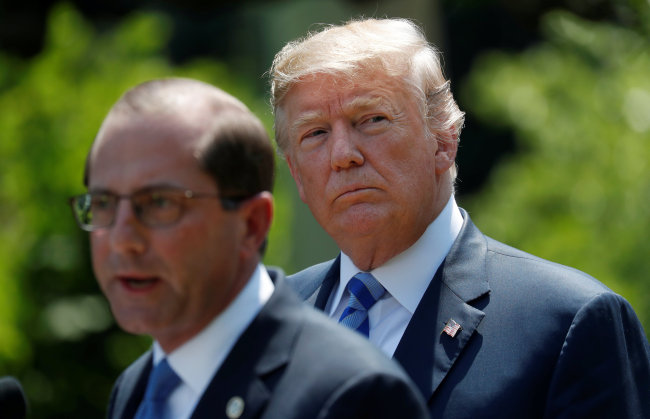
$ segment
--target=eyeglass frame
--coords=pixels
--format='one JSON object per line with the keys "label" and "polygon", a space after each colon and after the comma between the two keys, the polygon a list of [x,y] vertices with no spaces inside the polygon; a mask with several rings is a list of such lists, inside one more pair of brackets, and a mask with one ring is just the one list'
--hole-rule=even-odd
{"label": "eyeglass frame", "polygon": [[[218,199],[224,210],[229,211],[235,210],[245,201],[255,195],[247,195],[223,197],[217,193],[198,193],[188,189],[171,186],[153,186],[140,189],[130,194],[117,194],[109,191],[93,192],[88,192],[72,196],[68,198],[68,202],[73,213],[74,218],[80,228],[85,231],[91,232],[112,227],[115,222],[119,201],[123,199],[130,201],[131,208],[137,220],[142,224],[150,228],[163,228],[172,226],[179,222],[185,213],[186,201],[194,199]],[[179,203],[178,215],[173,221],[159,224],[147,222],[143,217],[142,212],[137,209],[132,199],[135,196],[159,191],[171,191],[178,192],[181,199]],[[109,224],[96,226],[83,222],[77,209],[77,203],[83,199],[92,201],[93,194],[101,195],[102,194],[115,198],[115,208]]]}

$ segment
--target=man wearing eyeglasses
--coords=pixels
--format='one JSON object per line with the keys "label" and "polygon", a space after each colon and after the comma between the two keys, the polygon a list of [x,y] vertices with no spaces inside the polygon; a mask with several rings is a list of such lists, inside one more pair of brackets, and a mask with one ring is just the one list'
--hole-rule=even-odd
{"label": "man wearing eyeglasses", "polygon": [[89,192],[70,199],[79,226],[90,233],[93,267],[99,284],[120,327],[131,333],[153,336],[153,348],[132,364],[117,380],[109,404],[109,418],[165,418],[242,417],[285,418],[428,417],[422,400],[402,370],[358,336],[301,303],[286,286],[281,272],[264,268],[260,261],[273,213],[272,194],[274,153],[262,124],[241,102],[213,86],[187,79],[165,79],[144,83],[130,90],[115,104],[104,121],[88,156],[84,180]]}

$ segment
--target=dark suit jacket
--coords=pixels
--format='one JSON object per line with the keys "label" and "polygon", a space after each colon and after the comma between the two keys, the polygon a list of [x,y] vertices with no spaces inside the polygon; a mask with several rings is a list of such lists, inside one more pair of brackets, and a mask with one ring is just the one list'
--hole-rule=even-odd
{"label": "dark suit jacket", "polygon": [[[465,211],[461,210],[464,220],[462,230],[422,298],[394,354],[415,382],[427,400],[433,418],[650,418],[650,349],[642,327],[629,304],[595,279],[577,270],[549,262],[512,248],[484,236],[473,224]],[[340,258],[298,272],[287,279],[302,296],[322,310],[340,274]],[[449,318],[463,326],[455,338],[441,332]]]}
{"label": "dark suit jacket", "polygon": [[[244,400],[244,410],[240,418],[294,419],[327,418],[427,418],[426,406],[419,393],[398,365],[387,358],[361,336],[337,324],[301,301],[285,283],[281,272],[269,270],[276,287],[272,296],[237,342],[201,398],[192,418],[226,418],[226,405],[231,398],[237,396]],[[133,418],[142,399],[152,364],[152,352],[148,351],[124,371],[115,384],[109,404],[108,418]]]}

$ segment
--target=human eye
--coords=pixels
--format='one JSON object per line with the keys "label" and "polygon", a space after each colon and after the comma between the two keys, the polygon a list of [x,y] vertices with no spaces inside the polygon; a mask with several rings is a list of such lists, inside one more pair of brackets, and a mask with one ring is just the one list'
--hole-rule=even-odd
{"label": "human eye", "polygon": [[300,137],[300,141],[299,141],[301,148],[306,149],[304,148],[311,149],[317,145],[325,139],[328,132],[325,128],[313,128],[305,131]]}
{"label": "human eye", "polygon": [[114,209],[115,205],[117,199],[115,195],[110,193],[104,192],[94,193],[90,194],[89,209],[93,212],[108,211]]}
{"label": "human eye", "polygon": [[181,198],[178,194],[172,191],[156,190],[148,191],[140,197],[139,202],[142,205],[147,207],[151,209],[162,210],[168,209],[177,206]]}
{"label": "human eye", "polygon": [[134,195],[132,199],[135,211],[143,222],[151,226],[166,225],[173,223],[180,215],[182,205],[183,195],[181,191],[167,190],[157,190],[156,189],[142,191]]}
{"label": "human eye", "polygon": [[370,123],[376,123],[381,122],[387,120],[387,119],[385,116],[381,115],[376,115],[367,119],[367,122]]}
{"label": "human eye", "polygon": [[117,195],[107,192],[94,192],[86,195],[86,196],[79,209],[79,214],[80,218],[84,224],[96,226],[103,226],[110,225],[113,219],[118,199]]}
{"label": "human eye", "polygon": [[382,132],[388,128],[390,120],[387,115],[383,114],[371,114],[360,118],[357,124],[358,128],[364,132],[371,134],[377,134]]}
{"label": "human eye", "polygon": [[313,129],[304,134],[302,138],[305,139],[315,138],[325,134],[328,132],[324,129],[323,129],[317,128],[319,129]]}
{"label": "human eye", "polygon": [[384,115],[373,115],[367,117],[362,120],[361,124],[369,124],[367,125],[381,123],[385,121],[388,121],[388,118]]}

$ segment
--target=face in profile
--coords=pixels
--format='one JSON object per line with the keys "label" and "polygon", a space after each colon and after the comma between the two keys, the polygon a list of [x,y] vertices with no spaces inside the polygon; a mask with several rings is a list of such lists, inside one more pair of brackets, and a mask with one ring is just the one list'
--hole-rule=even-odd
{"label": "face in profile", "polygon": [[[243,222],[238,211],[224,211],[218,199],[183,199],[181,214],[175,222],[153,227],[144,222],[143,202],[147,202],[147,191],[155,190],[192,191],[199,194],[215,194],[219,192],[214,179],[201,169],[195,156],[196,143],[202,132],[177,114],[170,116],[109,116],[94,145],[90,156],[88,186],[90,193],[102,192],[126,196],[136,193],[140,196],[134,209],[129,199],[118,199],[112,226],[95,230],[91,234],[92,262],[99,285],[109,301],[113,314],[122,328],[132,333],[153,335],[168,352],[195,334],[221,312],[243,286],[236,276],[240,255],[239,248],[244,232]],[[156,194],[146,205],[155,205],[160,217],[170,213],[161,212],[170,201]]]}
{"label": "face in profile", "polygon": [[438,176],[450,167],[437,164],[438,143],[428,131],[413,96],[398,80],[379,73],[370,73],[351,82],[343,82],[330,75],[317,75],[293,86],[283,100],[281,106],[282,119],[287,136],[286,157],[301,196],[323,228],[333,237],[344,251],[348,239],[375,236],[379,232],[390,237],[398,245],[414,242],[434,218],[440,184]]}

